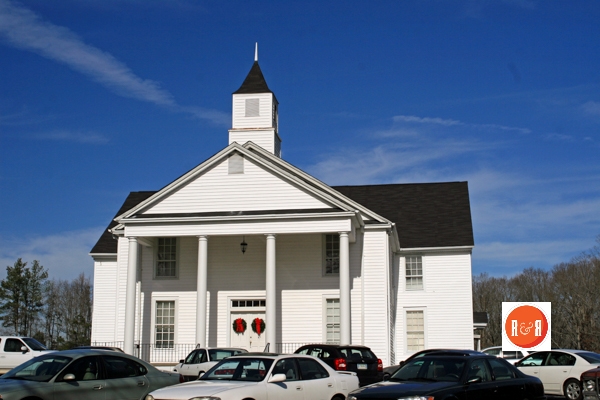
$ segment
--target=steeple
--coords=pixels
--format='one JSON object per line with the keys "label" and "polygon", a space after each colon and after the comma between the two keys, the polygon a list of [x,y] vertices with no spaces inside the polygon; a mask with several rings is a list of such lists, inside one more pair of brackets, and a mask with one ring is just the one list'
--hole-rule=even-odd
{"label": "steeple", "polygon": [[259,145],[277,156],[281,157],[281,140],[278,134],[278,102],[273,92],[269,89],[261,69],[258,63],[258,45],[256,44],[254,62],[246,78],[238,90],[233,93],[232,116],[232,127],[229,131],[229,143],[235,142],[242,144],[251,141]]}

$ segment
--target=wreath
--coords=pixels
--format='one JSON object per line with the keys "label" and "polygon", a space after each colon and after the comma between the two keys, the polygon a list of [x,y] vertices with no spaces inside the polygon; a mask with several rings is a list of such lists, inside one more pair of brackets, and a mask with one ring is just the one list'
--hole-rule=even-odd
{"label": "wreath", "polygon": [[259,318],[255,318],[252,322],[251,326],[253,331],[254,332],[258,334],[260,336],[264,331],[265,327],[265,323],[263,319]]}
{"label": "wreath", "polygon": [[241,318],[238,318],[233,321],[233,329],[237,334],[241,334],[244,333],[247,328],[247,324],[245,320]]}

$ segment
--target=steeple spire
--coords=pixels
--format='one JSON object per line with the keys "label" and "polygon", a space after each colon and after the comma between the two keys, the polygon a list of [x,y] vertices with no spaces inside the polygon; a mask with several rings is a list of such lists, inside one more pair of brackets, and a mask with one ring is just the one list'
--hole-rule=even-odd
{"label": "steeple spire", "polygon": [[255,46],[255,54],[254,61],[257,62],[258,62],[258,44],[256,41]]}

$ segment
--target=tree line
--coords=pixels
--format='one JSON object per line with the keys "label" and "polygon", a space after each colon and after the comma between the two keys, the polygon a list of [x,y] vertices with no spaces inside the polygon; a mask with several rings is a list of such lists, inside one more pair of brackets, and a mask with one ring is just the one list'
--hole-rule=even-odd
{"label": "tree line", "polygon": [[550,271],[537,268],[528,268],[513,277],[493,277],[485,273],[473,277],[473,303],[474,311],[484,311],[488,313],[488,324],[481,336],[482,348],[502,344],[502,302],[551,302],[551,339],[553,348],[583,349],[600,353],[600,309],[598,300],[600,296],[600,236],[598,236],[596,246],[566,262],[555,265]]}
{"label": "tree line", "polygon": [[6,267],[6,278],[0,281],[0,318],[3,327],[2,334],[7,335],[33,337],[51,349],[66,349],[81,345],[89,345],[91,337],[92,303],[92,285],[89,278],[82,274],[70,281],[64,280],[49,280],[47,270],[35,259],[30,266],[20,258],[13,265]]}

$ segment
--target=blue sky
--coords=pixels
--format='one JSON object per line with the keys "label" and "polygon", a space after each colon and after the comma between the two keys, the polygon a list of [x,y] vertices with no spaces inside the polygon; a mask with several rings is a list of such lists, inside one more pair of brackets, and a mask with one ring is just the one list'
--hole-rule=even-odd
{"label": "blue sky", "polygon": [[547,269],[593,247],[600,230],[600,1],[534,0],[279,1],[105,0],[0,0],[0,278],[18,257],[30,262],[36,259],[49,270],[51,278],[70,279],[82,272],[91,277],[94,265],[88,253],[130,191],[158,190],[226,146],[231,122],[231,93],[238,89],[253,63],[255,41],[259,43],[259,62],[268,83],[279,100],[283,158],[330,185],[459,181],[469,182],[476,247],[473,253],[473,272],[509,276],[530,267]]}

